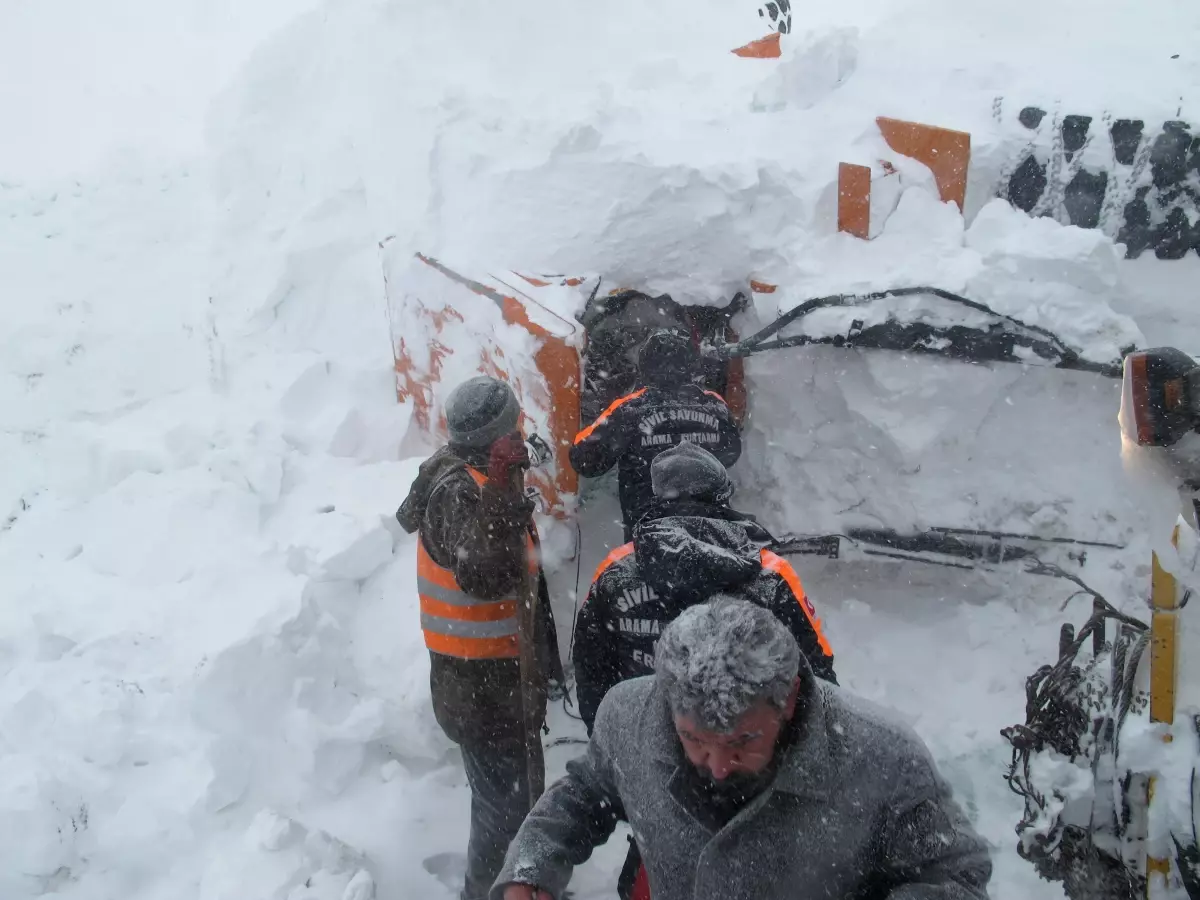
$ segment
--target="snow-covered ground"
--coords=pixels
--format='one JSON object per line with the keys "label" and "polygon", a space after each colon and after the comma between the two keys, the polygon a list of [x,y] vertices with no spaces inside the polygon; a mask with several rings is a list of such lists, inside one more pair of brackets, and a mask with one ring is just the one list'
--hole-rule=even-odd
{"label": "snow-covered ground", "polygon": [[[1102,239],[984,205],[1020,136],[992,117],[997,95],[1009,116],[1026,103],[1165,120],[1200,87],[1200,7],[1188,2],[968,4],[946,0],[856,0],[797,8],[781,61],[740,60],[727,51],[761,34],[754,3],[614,0],[575,8],[551,3],[232,3],[54,0],[0,7],[0,597],[0,898],[327,898],[455,897],[426,860],[464,849],[468,795],[456,753],[433,722],[413,588],[414,543],[391,523],[424,448],[394,396],[379,242],[507,268],[602,274],[609,285],[638,284],[703,303],[728,296],[752,274],[782,285],[760,317],[815,293],[923,282],[970,293],[1103,357],[1128,340],[1200,347],[1200,325],[1190,307],[1199,261],[1124,263]],[[848,524],[969,525],[1130,543],[1115,569],[1092,562],[1087,577],[1117,600],[1144,589],[1147,516],[1122,482],[1114,383],[1095,376],[796,349],[751,362],[752,417],[736,500],[780,530],[821,531]],[[996,852],[995,898],[1061,897],[1014,854],[1019,802],[1000,778],[1008,754],[997,730],[1023,718],[1023,677],[1054,656],[1066,590],[1054,581],[799,561],[829,627],[844,684],[902,711],[928,741]],[[900,167],[907,194],[873,243],[832,234],[835,164],[886,154],[872,122],[881,113],[970,130],[975,145],[966,220],[934,199],[921,166]],[[590,485],[579,560],[561,560],[553,581],[564,645],[576,592],[615,539],[610,484]],[[624,844],[616,839],[578,874],[581,900],[611,896]],[[577,724],[556,711],[550,738],[579,736]],[[553,748],[552,771],[576,748]]]}

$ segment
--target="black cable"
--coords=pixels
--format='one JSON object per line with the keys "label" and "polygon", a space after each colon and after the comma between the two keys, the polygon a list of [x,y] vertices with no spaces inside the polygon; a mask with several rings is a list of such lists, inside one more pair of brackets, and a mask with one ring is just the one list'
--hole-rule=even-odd
{"label": "black cable", "polygon": [[[1026,571],[1030,574],[1062,578],[1076,584],[1080,589],[1068,601],[1081,592],[1091,596],[1102,612],[1105,619],[1112,618],[1140,631],[1147,630],[1147,624],[1138,619],[1121,612],[1078,576],[1061,568],[1058,564],[1047,563],[1034,554],[1029,554],[1026,558]],[[1090,629],[1096,619],[1097,613],[1093,614],[1081,631]]]}
{"label": "black cable", "polygon": [[1064,612],[1072,600],[1081,595],[1088,596],[1089,592],[1085,590],[1081,589],[1074,592],[1070,595],[1067,598],[1060,607],[1060,612]]}
{"label": "black cable", "polygon": [[[1091,721],[1093,729],[1113,727],[1113,753],[1120,726],[1133,703],[1137,667],[1149,641],[1149,628],[1145,623],[1122,613],[1080,579],[1036,558],[1032,558],[1030,569],[1034,573],[1064,577],[1081,587],[1072,597],[1085,593],[1093,597],[1093,612],[1073,640],[1063,647],[1055,664],[1041,666],[1026,682],[1026,722],[1001,730],[1013,748],[1010,764],[1004,778],[1012,791],[1025,799],[1025,811],[1016,831],[1023,835],[1046,810],[1046,797],[1033,788],[1030,757],[1048,747],[1071,759],[1088,752],[1082,742]],[[1098,634],[1103,635],[1110,620],[1121,624],[1111,648],[1114,663],[1112,707],[1117,713],[1116,722],[1109,716],[1095,718],[1093,709],[1086,709],[1087,698],[1079,696],[1086,677],[1094,662],[1083,668],[1076,664],[1079,651]],[[1057,880],[1063,879],[1068,863],[1059,857],[1066,833],[1064,829],[1055,837],[1049,836],[1035,840],[1036,854],[1057,873]],[[1127,653],[1129,638],[1134,632],[1139,636],[1131,654]]]}
{"label": "black cable", "polygon": [[589,743],[589,740],[572,736],[563,736],[543,744],[545,749],[550,749],[559,746],[573,744],[585,745]]}
{"label": "black cable", "polygon": [[583,722],[582,717],[571,711],[568,705],[568,697],[564,696],[562,702],[564,714],[568,717],[576,721]]}
{"label": "black cable", "polygon": [[1148,629],[1140,634],[1132,655],[1131,661],[1127,662],[1125,667],[1124,680],[1119,701],[1117,726],[1118,734],[1132,705],[1134,692],[1136,685],[1136,672],[1141,659],[1150,642],[1150,633]]}

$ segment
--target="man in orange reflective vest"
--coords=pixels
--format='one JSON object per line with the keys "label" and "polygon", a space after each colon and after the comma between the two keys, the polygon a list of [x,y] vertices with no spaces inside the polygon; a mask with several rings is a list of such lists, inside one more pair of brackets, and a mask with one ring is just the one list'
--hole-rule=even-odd
{"label": "man in orange reflective vest", "polygon": [[[817,678],[836,684],[832,651],[814,607],[791,564],[768,549],[773,537],[750,516],[729,507],[732,486],[724,466],[707,451],[687,442],[661,452],[650,466],[654,500],[635,527],[632,541],[612,551],[599,567],[577,619],[574,635],[574,664],[580,712],[590,736],[602,698],[621,681],[655,673],[654,654],[660,633],[685,610],[719,593],[735,595],[770,610],[787,627]],[[621,900],[650,900],[639,851],[631,839],[631,848],[617,886]]]}
{"label": "man in orange reflective vest", "polygon": [[725,466],[732,466],[742,453],[739,427],[722,397],[695,384],[702,371],[700,355],[687,337],[668,331],[660,331],[651,336],[640,351],[638,363],[640,387],[613,402],[593,423],[579,432],[570,451],[570,463],[581,476],[597,477],[619,464],[619,493],[627,542],[632,539],[633,526],[653,499],[650,478],[650,464],[658,454],[685,441],[706,448]]}
{"label": "man in orange reflective vest", "polygon": [[[531,464],[519,427],[520,405],[510,386],[496,379],[480,375],[454,389],[445,408],[450,442],[424,463],[396,517],[407,533],[419,532],[417,578],[422,628],[431,660],[431,691],[435,716],[446,735],[460,747],[472,794],[471,825],[463,900],[485,899],[509,844],[530,807],[519,657],[517,608],[525,577],[535,579],[539,596],[536,640],[539,668],[537,717],[544,717],[548,686],[562,686],[563,676],[546,582],[540,567],[532,502],[524,495],[524,472]],[[542,766],[540,741],[536,749],[537,765]]]}

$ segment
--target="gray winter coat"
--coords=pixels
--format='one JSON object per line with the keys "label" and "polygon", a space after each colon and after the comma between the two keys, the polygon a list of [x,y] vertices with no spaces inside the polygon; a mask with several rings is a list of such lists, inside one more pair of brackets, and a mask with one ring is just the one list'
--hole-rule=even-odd
{"label": "gray winter coat", "polygon": [[545,793],[521,825],[490,898],[502,900],[504,886],[514,882],[534,884],[560,898],[574,869],[609,837],[622,810],[641,849],[653,900],[986,900],[991,864],[984,843],[971,828],[921,740],[911,730],[864,700],[803,673],[801,729],[771,785],[715,834],[699,822],[677,798],[679,766],[686,765],[666,701],[653,676],[632,679],[613,688],[601,704],[587,753],[567,765],[567,774]]}

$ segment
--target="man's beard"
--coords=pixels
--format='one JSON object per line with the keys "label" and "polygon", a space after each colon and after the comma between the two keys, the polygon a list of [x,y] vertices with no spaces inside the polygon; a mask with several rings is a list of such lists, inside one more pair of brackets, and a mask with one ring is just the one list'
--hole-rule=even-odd
{"label": "man's beard", "polygon": [[733,772],[723,779],[716,779],[708,768],[693,767],[695,783],[701,794],[720,806],[731,805],[740,806],[748,802],[764,790],[775,777],[775,766],[771,765],[761,772],[756,773],[742,772]]}
{"label": "man's beard", "polygon": [[716,779],[708,768],[695,766],[689,762],[685,763],[689,772],[688,780],[694,793],[719,809],[735,810],[747,804],[755,797],[767,789],[774,780],[783,757],[796,742],[799,730],[798,724],[799,716],[794,716],[784,723],[775,744],[771,761],[764,769],[756,773],[735,771],[723,779]]}

